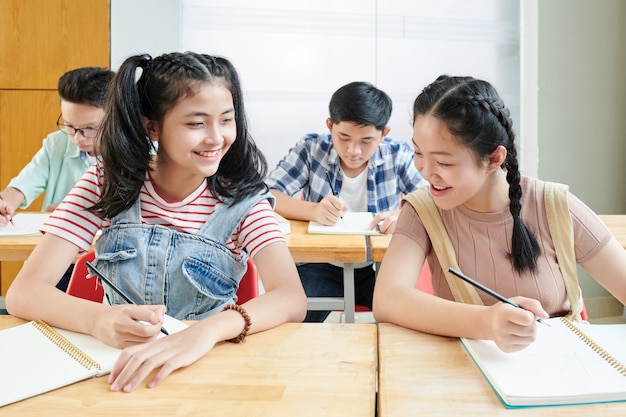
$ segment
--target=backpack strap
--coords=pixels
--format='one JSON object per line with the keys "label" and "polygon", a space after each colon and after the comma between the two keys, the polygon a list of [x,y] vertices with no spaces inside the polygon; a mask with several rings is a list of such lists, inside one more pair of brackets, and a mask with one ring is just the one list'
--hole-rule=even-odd
{"label": "backpack strap", "polygon": [[441,264],[447,282],[456,301],[468,304],[483,305],[483,303],[474,287],[464,281],[457,278],[448,271],[448,266],[460,271],[457,262],[455,252],[438,210],[431,198],[426,189],[419,189],[405,196],[404,200],[408,202],[413,206],[420,217],[429,236],[433,247]]}
{"label": "backpack strap", "polygon": [[552,238],[555,249],[558,264],[562,274],[571,309],[570,314],[567,316],[570,320],[581,321],[582,301],[582,295],[577,277],[573,226],[567,200],[568,186],[563,184],[546,182],[545,186],[544,197],[547,217],[550,234]]}

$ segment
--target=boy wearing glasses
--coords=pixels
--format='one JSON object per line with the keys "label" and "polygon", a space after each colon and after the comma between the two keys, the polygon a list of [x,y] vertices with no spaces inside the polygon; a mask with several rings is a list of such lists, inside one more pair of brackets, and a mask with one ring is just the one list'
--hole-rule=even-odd
{"label": "boy wearing glasses", "polygon": [[95,67],[85,67],[69,71],[61,76],[58,83],[58,92],[60,96],[61,113],[57,121],[58,131],[49,134],[43,141],[43,145],[33,158],[0,194],[0,214],[0,227],[5,226],[11,216],[17,208],[26,209],[43,191],[45,193],[42,211],[53,211],[93,162],[95,162],[94,141],[100,123],[103,119],[107,90],[115,73],[107,69]]}
{"label": "boy wearing glasses", "polygon": [[[49,134],[43,141],[43,145],[33,158],[8,185],[0,194],[0,227],[6,227],[17,208],[26,209],[41,193],[45,193],[42,211],[53,211],[82,176],[89,166],[95,162],[94,141],[100,124],[104,116],[104,110],[108,88],[115,74],[108,69],[96,67],[85,67],[69,71],[60,77],[58,84],[58,92],[60,97],[61,113],[56,123],[59,130]],[[59,284],[59,288],[65,290],[71,271],[71,267]]]}

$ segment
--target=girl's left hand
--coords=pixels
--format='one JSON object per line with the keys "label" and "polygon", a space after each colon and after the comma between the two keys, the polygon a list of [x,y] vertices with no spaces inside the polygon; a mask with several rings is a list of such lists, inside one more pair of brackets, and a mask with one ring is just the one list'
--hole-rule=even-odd
{"label": "girl's left hand", "polygon": [[108,381],[111,385],[111,391],[131,392],[157,368],[158,372],[147,383],[148,388],[154,388],[170,374],[176,370],[194,363],[212,349],[217,342],[213,335],[207,335],[206,329],[202,329],[203,326],[196,324],[176,333],[145,343],[136,345],[126,348],[122,351],[111,372]]}

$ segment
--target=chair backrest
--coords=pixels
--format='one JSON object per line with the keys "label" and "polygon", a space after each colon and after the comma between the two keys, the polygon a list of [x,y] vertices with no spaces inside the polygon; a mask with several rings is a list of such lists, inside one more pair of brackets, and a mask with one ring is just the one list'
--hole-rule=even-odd
{"label": "chair backrest", "polygon": [[104,297],[104,289],[97,278],[86,279],[90,275],[85,262],[94,261],[95,254],[92,250],[79,257],[74,266],[66,292],[73,296],[101,303]]}
{"label": "chair backrest", "polygon": [[422,291],[426,292],[430,294],[435,294],[432,286],[432,282],[431,273],[428,264],[428,262],[424,262],[422,270],[419,276],[416,288]]}
{"label": "chair backrest", "polygon": [[237,292],[237,298],[238,296],[237,304],[242,304],[255,297],[259,295],[258,276],[258,272],[256,266],[249,256],[247,263],[247,270],[241,280]]}
{"label": "chair backrest", "polygon": [[[75,264],[66,292],[73,296],[97,302],[102,302],[104,295],[104,289],[96,278],[86,279],[90,275],[86,266],[86,262],[95,260],[95,253],[91,251],[79,257]],[[258,276],[258,272],[256,267],[251,258],[248,258],[247,266],[247,270],[243,277],[237,290],[238,304],[242,304],[259,295]]]}

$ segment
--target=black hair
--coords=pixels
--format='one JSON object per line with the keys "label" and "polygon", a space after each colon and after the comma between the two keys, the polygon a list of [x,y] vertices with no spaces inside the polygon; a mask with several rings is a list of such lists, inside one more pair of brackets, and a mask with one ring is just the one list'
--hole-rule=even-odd
{"label": "black hair", "polygon": [[222,85],[232,93],[236,127],[236,138],[220,162],[217,172],[207,179],[210,192],[221,201],[233,204],[252,194],[267,189],[263,181],[267,168],[266,159],[256,146],[249,133],[243,101],[243,97],[238,75],[233,65],[225,58],[190,52],[173,52],[153,58],[146,54],[131,56],[123,62],[114,79],[99,140],[104,172],[101,198],[91,209],[104,218],[111,218],[131,207],[137,199],[147,172],[151,170],[154,147],[150,140],[144,118],[160,123],[180,98],[196,95],[203,85]]}
{"label": "black hair", "polygon": [[68,71],[59,78],[58,85],[58,93],[62,100],[78,104],[88,104],[100,108],[104,108],[106,103],[108,89],[114,77],[114,72],[108,69],[99,67],[84,67]]}
{"label": "black hair", "polygon": [[333,124],[337,124],[341,122],[352,122],[362,126],[374,126],[377,130],[382,131],[388,124],[392,111],[392,102],[390,98],[386,93],[367,82],[353,82],[340,87],[332,96],[329,105],[329,110],[330,118]]}
{"label": "black hair", "polygon": [[506,177],[509,187],[510,210],[514,221],[512,236],[512,246],[510,256],[514,269],[520,273],[526,270],[536,273],[540,247],[534,235],[523,222],[520,215],[522,190],[520,184],[520,175],[516,149],[514,141],[515,137],[509,112],[495,88],[488,82],[470,77],[454,77],[443,75],[423,90],[415,100],[413,108],[413,122],[418,116],[428,115],[436,118],[444,123],[448,129],[460,142],[474,151],[479,161],[483,161],[501,144],[508,152],[501,168],[506,170]]}

